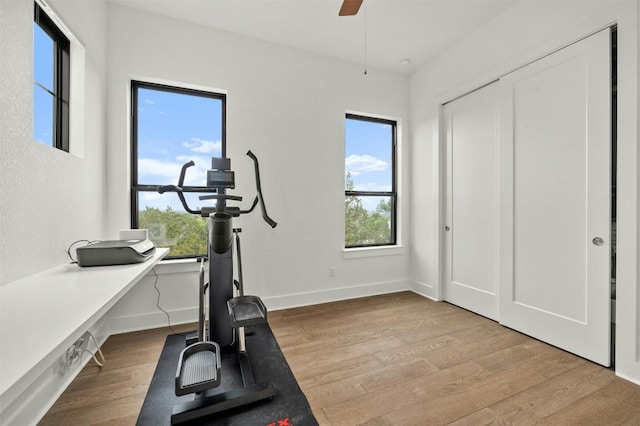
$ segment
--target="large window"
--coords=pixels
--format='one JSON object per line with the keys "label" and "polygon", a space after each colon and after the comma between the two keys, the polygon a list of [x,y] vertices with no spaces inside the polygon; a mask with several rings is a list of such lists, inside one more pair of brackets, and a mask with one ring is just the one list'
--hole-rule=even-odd
{"label": "large window", "polygon": [[[148,229],[150,237],[157,247],[170,247],[169,257],[189,257],[207,254],[207,223],[205,219],[185,212],[175,192],[159,194],[156,189],[162,185],[176,185],[183,164],[193,160],[196,165],[187,170],[184,186],[192,189],[206,187],[206,170],[211,168],[211,157],[225,156],[225,95],[197,90],[133,81],[132,86],[132,175],[131,204],[132,228]],[[185,197],[191,209],[199,209],[206,201],[200,201],[197,193],[186,193]]]}
{"label": "large window", "polygon": [[397,202],[395,161],[396,141],[396,121],[347,114],[345,122],[345,248],[390,245],[396,245],[396,206]]}
{"label": "large window", "polygon": [[34,139],[39,142],[69,152],[69,111],[70,65],[70,41],[55,23],[44,11],[38,3],[34,3],[34,124]]}

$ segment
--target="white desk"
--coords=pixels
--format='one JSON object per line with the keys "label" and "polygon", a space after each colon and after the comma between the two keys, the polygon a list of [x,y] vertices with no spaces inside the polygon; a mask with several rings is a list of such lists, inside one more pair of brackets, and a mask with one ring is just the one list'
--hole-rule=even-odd
{"label": "white desk", "polygon": [[139,264],[82,268],[73,264],[62,265],[5,285],[0,288],[0,410],[6,408],[34,379],[38,377],[96,322],[168,253],[167,248],[157,248],[152,259]]}

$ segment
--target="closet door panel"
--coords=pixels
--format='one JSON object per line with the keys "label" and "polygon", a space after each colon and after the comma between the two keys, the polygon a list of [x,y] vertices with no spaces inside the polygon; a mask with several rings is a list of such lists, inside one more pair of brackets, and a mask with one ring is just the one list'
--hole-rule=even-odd
{"label": "closet door panel", "polygon": [[445,300],[462,307],[493,319],[498,318],[497,283],[497,211],[497,148],[499,124],[499,93],[497,81],[444,105],[446,136],[446,226],[443,231],[445,236],[445,277],[444,288]]}
{"label": "closet door panel", "polygon": [[609,365],[610,314],[609,293],[610,245],[609,239],[610,217],[610,43],[607,29],[520,69],[501,79],[502,103],[502,141],[501,164],[503,204],[500,302],[500,321],[506,325],[604,365]]}

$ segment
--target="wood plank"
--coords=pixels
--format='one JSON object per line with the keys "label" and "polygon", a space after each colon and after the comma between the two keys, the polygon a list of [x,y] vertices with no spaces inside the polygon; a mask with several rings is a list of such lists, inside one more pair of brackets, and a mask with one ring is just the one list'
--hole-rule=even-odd
{"label": "wood plank", "polygon": [[421,406],[426,401],[445,397],[458,391],[463,386],[480,380],[488,374],[483,369],[469,361],[444,370],[440,370],[428,375],[405,381],[396,385],[373,391],[361,396],[325,407],[324,412],[333,424],[359,424],[395,411],[409,411],[413,408]]}
{"label": "wood plank", "polygon": [[563,410],[568,406],[615,380],[614,374],[610,371],[590,362],[585,361],[575,368],[530,388],[512,397],[503,400],[458,420],[454,425],[499,423],[504,424],[532,424],[542,422],[545,418]]}
{"label": "wood plank", "polygon": [[[526,424],[640,425],[640,387],[619,378],[610,370],[501,326],[492,321],[446,303],[430,301],[410,292],[397,293],[279,311],[269,313],[270,324],[293,371],[320,425],[342,425],[451,424],[460,425]],[[40,423],[46,425],[135,424],[166,336],[172,330],[165,328],[109,337],[102,349],[108,361],[102,370],[90,363],[73,382]],[[191,324],[174,328],[179,332],[196,328]]]}
{"label": "wood plank", "polygon": [[631,421],[640,417],[640,387],[629,382],[619,379],[614,379],[604,386],[565,408],[565,409],[545,418],[545,423],[551,425],[605,424],[621,424]]}
{"label": "wood plank", "polygon": [[[522,349],[515,351],[516,357],[511,356],[514,352],[512,347],[501,351],[499,358],[504,359],[508,367],[488,370],[482,368],[485,374],[472,376],[447,385],[439,393],[430,393],[420,400],[407,406],[391,411],[383,416],[384,421],[394,424],[409,424],[419,415],[426,424],[446,424],[477,411],[479,407],[484,407],[513,396],[539,383],[544,382],[549,374],[544,371],[548,363],[553,363],[554,354],[544,355],[531,352],[527,355],[523,355]],[[473,360],[471,364],[482,365],[481,360]],[[489,358],[496,358],[495,354],[491,354]]]}
{"label": "wood plank", "polygon": [[300,385],[309,388],[336,382],[367,372],[377,370],[385,366],[373,355],[366,355],[361,357],[345,360],[335,363],[329,369],[327,366],[313,367],[302,366],[297,364],[291,367]]}

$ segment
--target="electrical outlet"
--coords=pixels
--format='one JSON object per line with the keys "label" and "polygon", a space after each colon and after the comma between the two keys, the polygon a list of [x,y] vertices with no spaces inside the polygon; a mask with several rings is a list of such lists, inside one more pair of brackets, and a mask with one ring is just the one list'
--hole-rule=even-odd
{"label": "electrical outlet", "polygon": [[81,352],[84,353],[87,349],[91,336],[88,330],[77,340],[81,343],[78,347]]}
{"label": "electrical outlet", "polygon": [[87,349],[90,337],[90,333],[87,331],[77,340],[74,343],[66,352],[66,356],[67,364],[70,366],[74,364],[79,361],[84,353]]}
{"label": "electrical outlet", "polygon": [[329,268],[329,277],[333,278],[334,276],[335,278],[336,268],[332,266],[332,267]]}

